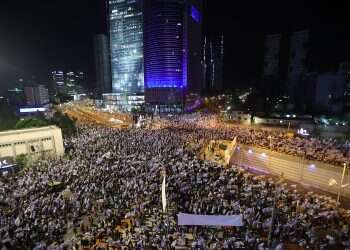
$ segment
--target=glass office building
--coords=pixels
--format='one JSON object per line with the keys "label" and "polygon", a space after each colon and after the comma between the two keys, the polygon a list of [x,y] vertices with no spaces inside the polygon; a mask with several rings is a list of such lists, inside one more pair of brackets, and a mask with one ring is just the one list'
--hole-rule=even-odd
{"label": "glass office building", "polygon": [[111,63],[112,85],[112,92],[126,94],[130,93],[135,94],[139,94],[144,92],[144,73],[143,42],[143,23],[142,0],[109,0],[109,18],[110,40]]}
{"label": "glass office building", "polygon": [[145,60],[145,73],[146,103],[160,106],[165,105],[178,106],[183,104],[184,97],[187,86],[187,57],[188,53],[187,48],[187,28],[186,1],[182,0],[147,0],[145,4],[144,12],[145,16],[144,50]]}

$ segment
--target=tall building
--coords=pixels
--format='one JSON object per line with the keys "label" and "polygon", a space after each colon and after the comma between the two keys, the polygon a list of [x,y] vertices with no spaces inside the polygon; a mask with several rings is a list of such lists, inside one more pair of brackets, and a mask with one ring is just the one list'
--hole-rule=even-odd
{"label": "tall building", "polygon": [[131,94],[144,92],[144,70],[143,47],[143,13],[142,8],[143,4],[143,0],[109,0],[109,17],[111,66],[112,84],[112,92],[117,93]]}
{"label": "tall building", "polygon": [[281,38],[281,34],[273,34],[271,35],[267,35],[265,41],[264,65],[263,72],[264,77],[278,77],[279,75],[280,54]]}
{"label": "tall building", "polygon": [[213,54],[214,64],[214,69],[213,67],[214,74],[213,78],[214,80],[214,84],[213,88],[217,91],[222,92],[223,90],[223,76],[224,56],[224,37],[222,34],[221,38],[216,40],[214,44]]}
{"label": "tall building", "polygon": [[47,88],[43,85],[38,85],[36,86],[25,86],[24,89],[25,96],[26,100],[26,104],[33,107],[47,104],[50,102],[49,97],[49,93]]}
{"label": "tall building", "polygon": [[350,62],[342,62],[344,63],[340,63],[339,66],[338,72],[342,74],[343,75],[345,80],[346,86],[344,94],[344,111],[346,112],[350,112]]}
{"label": "tall building", "polygon": [[59,70],[52,72],[52,81],[55,87],[56,93],[58,93],[68,95],[81,94],[85,92],[84,88],[81,86],[85,85],[86,78],[84,72],[79,71],[75,72],[72,71],[66,72]]}
{"label": "tall building", "polygon": [[144,34],[145,72],[146,102],[153,105],[159,105],[163,109],[162,105],[175,105],[181,107],[184,101],[184,97],[186,93],[188,72],[188,55],[186,2],[179,0],[149,0],[145,2],[145,30]]}
{"label": "tall building", "polygon": [[207,41],[207,38],[204,39],[203,50],[203,58],[201,62],[202,72],[202,76],[204,84],[204,88],[208,90],[212,90],[221,92],[223,89],[223,78],[224,56],[224,36],[222,36],[213,38]]}
{"label": "tall building", "polygon": [[287,82],[287,87],[289,94],[294,101],[297,97],[297,92],[296,88],[302,77],[307,71],[306,62],[308,49],[309,33],[308,29],[303,31],[293,32],[290,38],[290,45],[288,65]]}
{"label": "tall building", "polygon": [[60,70],[56,70],[58,71],[53,71],[52,74],[52,78],[54,85],[56,89],[60,87],[65,85],[65,79],[64,72]]}
{"label": "tall building", "polygon": [[107,93],[111,93],[112,89],[111,86],[111,78],[110,63],[109,52],[108,39],[107,35],[103,34],[99,34],[94,36],[94,51],[95,69],[96,75],[97,87],[100,93],[100,94]]}
{"label": "tall building", "polygon": [[24,103],[25,95],[24,97],[24,92],[22,88],[16,88],[18,87],[11,89],[8,90],[8,102],[9,104],[14,106],[21,105]]}
{"label": "tall building", "polygon": [[165,107],[173,107],[177,109],[183,105],[185,94],[192,92],[198,92],[202,89],[201,58],[201,49],[202,19],[201,15],[202,5],[202,0],[114,0],[110,0],[109,6],[110,51],[111,57],[112,92],[139,98],[144,93],[146,102],[152,106]]}
{"label": "tall building", "polygon": [[205,87],[205,81],[203,77],[201,64],[202,58],[202,49],[201,47],[203,39],[202,36],[203,19],[202,15],[203,9],[203,0],[191,0],[187,2],[187,10],[190,14],[187,18],[187,23],[188,27],[187,31],[188,49],[188,86],[187,93],[191,93],[200,94]]}
{"label": "tall building", "polygon": [[344,74],[338,72],[336,73],[327,73],[319,74],[317,80],[315,91],[315,97],[313,105],[316,112],[323,113],[325,112],[334,114],[342,112],[344,107],[344,94],[346,90],[346,80]]}

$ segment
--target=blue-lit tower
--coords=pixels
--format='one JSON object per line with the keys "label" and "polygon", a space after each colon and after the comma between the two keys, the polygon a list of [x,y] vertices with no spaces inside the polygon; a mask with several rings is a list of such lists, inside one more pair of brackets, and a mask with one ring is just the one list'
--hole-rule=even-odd
{"label": "blue-lit tower", "polygon": [[[196,27],[200,28],[199,36],[201,36],[201,14],[199,9],[188,0],[148,0],[144,2],[144,49],[145,71],[145,99],[148,104],[157,105],[161,111],[174,111],[182,109],[185,95],[193,89],[200,91],[200,87],[191,87],[196,85],[200,82],[201,74],[200,65],[201,53],[201,37],[198,37],[198,46],[189,43],[190,35],[189,29]],[[195,71],[190,67],[189,62],[193,65],[199,68]],[[198,49],[198,54],[191,50],[192,47]],[[192,55],[197,56],[198,63],[193,59]],[[192,82],[189,82],[189,78],[197,80]],[[199,77],[194,77],[191,73],[195,73]],[[188,26],[194,23],[199,25]]]}
{"label": "blue-lit tower", "polygon": [[111,65],[112,85],[112,92],[128,95],[141,94],[144,92],[144,69],[143,46],[143,12],[142,10],[143,0],[109,0],[108,10],[109,14],[109,28]]}

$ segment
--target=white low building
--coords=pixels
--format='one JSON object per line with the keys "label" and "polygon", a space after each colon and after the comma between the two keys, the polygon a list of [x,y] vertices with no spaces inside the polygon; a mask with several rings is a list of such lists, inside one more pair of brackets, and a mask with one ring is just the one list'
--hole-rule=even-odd
{"label": "white low building", "polygon": [[47,126],[49,127],[32,128],[28,129],[12,130],[0,132],[0,157],[12,157],[14,158],[19,155],[23,154],[35,156],[35,155],[46,154],[53,156],[62,156],[64,153],[64,149],[61,129],[55,126]]}

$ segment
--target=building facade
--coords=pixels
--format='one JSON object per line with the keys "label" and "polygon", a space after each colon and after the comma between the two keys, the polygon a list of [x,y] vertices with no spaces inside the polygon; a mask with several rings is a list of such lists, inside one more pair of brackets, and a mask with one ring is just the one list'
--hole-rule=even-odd
{"label": "building facade", "polygon": [[182,106],[188,83],[187,79],[188,75],[188,54],[186,1],[178,0],[169,0],[165,1],[159,0],[150,0],[145,2],[145,23],[144,42],[145,64],[145,77],[146,103],[153,105],[171,105]]}
{"label": "building facade", "polygon": [[266,77],[278,77],[280,72],[279,73],[280,56],[281,36],[281,34],[270,34],[272,35],[267,35],[265,39],[265,45],[264,50],[265,48],[264,59],[263,76]]}
{"label": "building facade", "polygon": [[145,1],[139,0],[109,0],[109,26],[112,84],[112,92],[134,96],[145,95],[145,101],[151,106],[183,106],[185,94],[194,92],[199,93],[202,88],[201,60],[202,8],[202,0],[149,0]]}
{"label": "building facade", "polygon": [[52,80],[56,89],[60,87],[65,85],[65,79],[64,72],[60,70],[55,70],[57,71],[52,71]]}
{"label": "building facade", "polygon": [[52,72],[51,77],[52,77],[52,81],[55,87],[55,92],[61,94],[72,96],[77,94],[81,94],[85,93],[85,88],[84,90],[83,85],[85,85],[86,81],[86,77],[84,72],[78,71],[71,71],[65,72],[61,70],[57,70]]}
{"label": "building facade", "polygon": [[203,77],[202,70],[201,62],[203,57],[202,52],[203,52],[201,47],[202,43],[203,23],[203,15],[202,17],[203,9],[203,0],[191,0],[187,2],[187,10],[189,14],[187,18],[188,20],[188,32],[187,36],[188,44],[188,88],[187,93],[200,94],[205,87],[204,82],[205,82]]}
{"label": "building facade", "polygon": [[19,155],[24,154],[34,157],[39,156],[43,154],[47,154],[57,156],[62,156],[64,152],[63,142],[61,129],[55,126],[50,126],[48,127],[35,128],[16,130],[12,130],[8,131],[0,132],[0,157],[9,157],[14,158]]}
{"label": "building facade", "polygon": [[112,93],[144,93],[144,69],[143,46],[143,0],[110,0],[108,5],[109,19],[109,29],[111,65],[112,87]]}
{"label": "building facade", "polygon": [[342,74],[344,76],[346,84],[346,89],[344,95],[344,111],[348,113],[349,111],[350,113],[350,62],[342,62],[344,63],[340,63],[339,66],[338,72]]}
{"label": "building facade", "polygon": [[26,104],[29,106],[36,107],[34,106],[39,106],[47,104],[50,102],[48,89],[43,85],[39,85],[35,86],[28,86],[24,87],[24,91],[26,100]]}
{"label": "building facade", "polygon": [[342,112],[344,107],[344,94],[346,91],[346,80],[345,75],[339,72],[335,73],[330,72],[328,73],[319,74],[317,80],[315,91],[315,97],[313,105],[315,112],[320,113],[327,113],[338,114]]}
{"label": "building facade", "polygon": [[288,65],[287,82],[287,88],[290,95],[292,99],[296,99],[297,92],[296,89],[297,84],[301,79],[303,75],[307,72],[307,57],[309,37],[309,30],[302,30],[304,31],[292,32],[290,39],[290,45]]}
{"label": "building facade", "polygon": [[94,53],[95,67],[97,87],[98,89],[100,94],[107,93],[111,93],[112,90],[111,86],[111,77],[110,64],[108,39],[107,35],[103,34],[99,34],[94,37]]}
{"label": "building facade", "polygon": [[223,77],[224,61],[224,36],[222,36],[209,39],[206,38],[204,39],[201,66],[202,68],[202,74],[203,88],[206,90],[222,92],[224,85]]}

